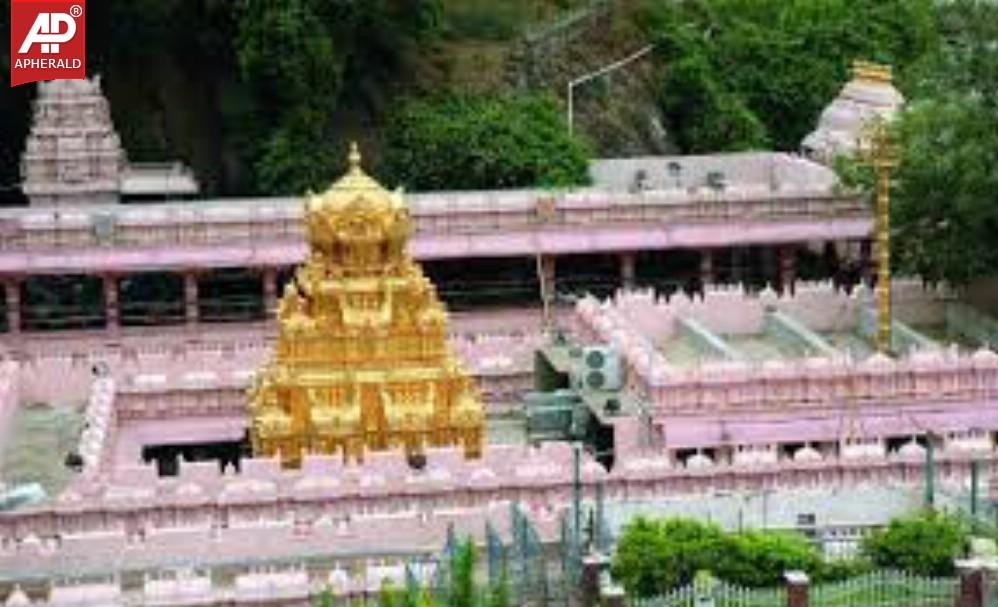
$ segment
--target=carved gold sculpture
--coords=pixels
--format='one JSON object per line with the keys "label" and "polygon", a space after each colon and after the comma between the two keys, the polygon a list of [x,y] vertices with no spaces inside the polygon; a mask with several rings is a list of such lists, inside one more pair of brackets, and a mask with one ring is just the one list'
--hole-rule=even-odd
{"label": "carved gold sculpture", "polygon": [[323,194],[308,196],[304,221],[310,252],[285,289],[277,310],[279,333],[274,360],[260,370],[250,391],[251,437],[255,454],[279,457],[286,467],[299,466],[303,453],[343,454],[345,460],[362,461],[365,451],[402,447],[408,455],[418,454],[428,445],[462,445],[467,458],[480,456],[483,431],[482,405],[476,385],[446,346],[446,315],[434,288],[405,250],[411,222],[400,192],[388,192],[361,169],[359,152],[354,144],[350,152],[348,173]]}

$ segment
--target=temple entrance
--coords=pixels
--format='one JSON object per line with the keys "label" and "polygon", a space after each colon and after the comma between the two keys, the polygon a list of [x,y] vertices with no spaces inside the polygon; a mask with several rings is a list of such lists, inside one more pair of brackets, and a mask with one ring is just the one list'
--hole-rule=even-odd
{"label": "temple entrance", "polygon": [[159,476],[177,476],[180,470],[181,462],[217,462],[222,473],[231,470],[238,473],[241,469],[241,459],[252,457],[252,449],[247,435],[240,440],[236,441],[222,441],[186,444],[156,444],[143,447],[142,452],[142,459],[146,464],[155,463]]}

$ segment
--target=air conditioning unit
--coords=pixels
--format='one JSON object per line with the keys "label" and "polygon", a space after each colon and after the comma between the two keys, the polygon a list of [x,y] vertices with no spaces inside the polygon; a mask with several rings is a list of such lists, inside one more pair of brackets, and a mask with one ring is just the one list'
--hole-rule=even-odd
{"label": "air conditioning unit", "polygon": [[579,390],[590,390],[611,391],[623,389],[623,370],[619,355],[614,349],[603,346],[585,348],[581,360],[577,364],[574,375],[574,387]]}

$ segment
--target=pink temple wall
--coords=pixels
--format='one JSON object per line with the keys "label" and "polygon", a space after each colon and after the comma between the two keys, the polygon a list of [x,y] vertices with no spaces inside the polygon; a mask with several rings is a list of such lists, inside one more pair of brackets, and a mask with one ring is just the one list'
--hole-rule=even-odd
{"label": "pink temple wall", "polygon": [[[737,335],[761,332],[766,309],[772,307],[788,313],[814,331],[843,331],[855,327],[860,308],[872,305],[872,293],[864,287],[858,287],[851,294],[834,289],[829,282],[811,283],[797,283],[793,297],[784,297],[769,289],[757,294],[747,293],[741,285],[709,285],[703,297],[678,293],[668,300],[649,291],[621,291],[604,307],[603,314],[612,309],[643,335],[656,342],[673,337],[675,318],[685,317],[698,321],[716,333]],[[926,289],[919,283],[911,281],[896,281],[891,288],[896,318],[910,324],[921,325],[942,324],[945,318],[945,307],[951,296],[945,291]]]}

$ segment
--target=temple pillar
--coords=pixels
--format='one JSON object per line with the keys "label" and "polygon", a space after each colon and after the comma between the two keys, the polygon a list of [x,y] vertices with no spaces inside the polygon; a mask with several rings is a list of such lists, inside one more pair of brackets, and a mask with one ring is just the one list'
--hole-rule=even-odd
{"label": "temple pillar", "polygon": [[622,286],[626,289],[631,289],[635,287],[636,273],[636,254],[633,252],[625,252],[620,254],[620,269]]}
{"label": "temple pillar", "polygon": [[795,290],[796,274],[796,260],[797,248],[795,244],[779,246],[778,253],[779,279],[780,291],[785,294],[794,294]]}
{"label": "temple pillar", "polygon": [[109,274],[102,275],[103,284],[105,311],[106,328],[111,331],[117,331],[120,327],[120,319],[119,296],[117,280],[116,276]]}
{"label": "temple pillar", "polygon": [[19,280],[15,279],[7,279],[4,283],[5,290],[6,308],[8,332],[13,334],[20,333],[21,329],[21,285]]}
{"label": "temple pillar", "polygon": [[265,267],[262,272],[263,289],[265,312],[266,319],[274,318],[276,314],[278,300],[277,289],[277,269],[273,267]]}
{"label": "temple pillar", "polygon": [[553,302],[555,293],[556,283],[556,257],[552,255],[542,255],[540,262],[540,270],[541,290],[542,298],[549,302]]}
{"label": "temple pillar", "polygon": [[194,325],[198,323],[199,317],[199,298],[197,274],[192,270],[184,271],[184,294],[186,321],[188,325]]}
{"label": "temple pillar", "polygon": [[702,249],[700,255],[700,280],[702,287],[704,287],[715,282],[714,264],[714,253],[712,249]]}

